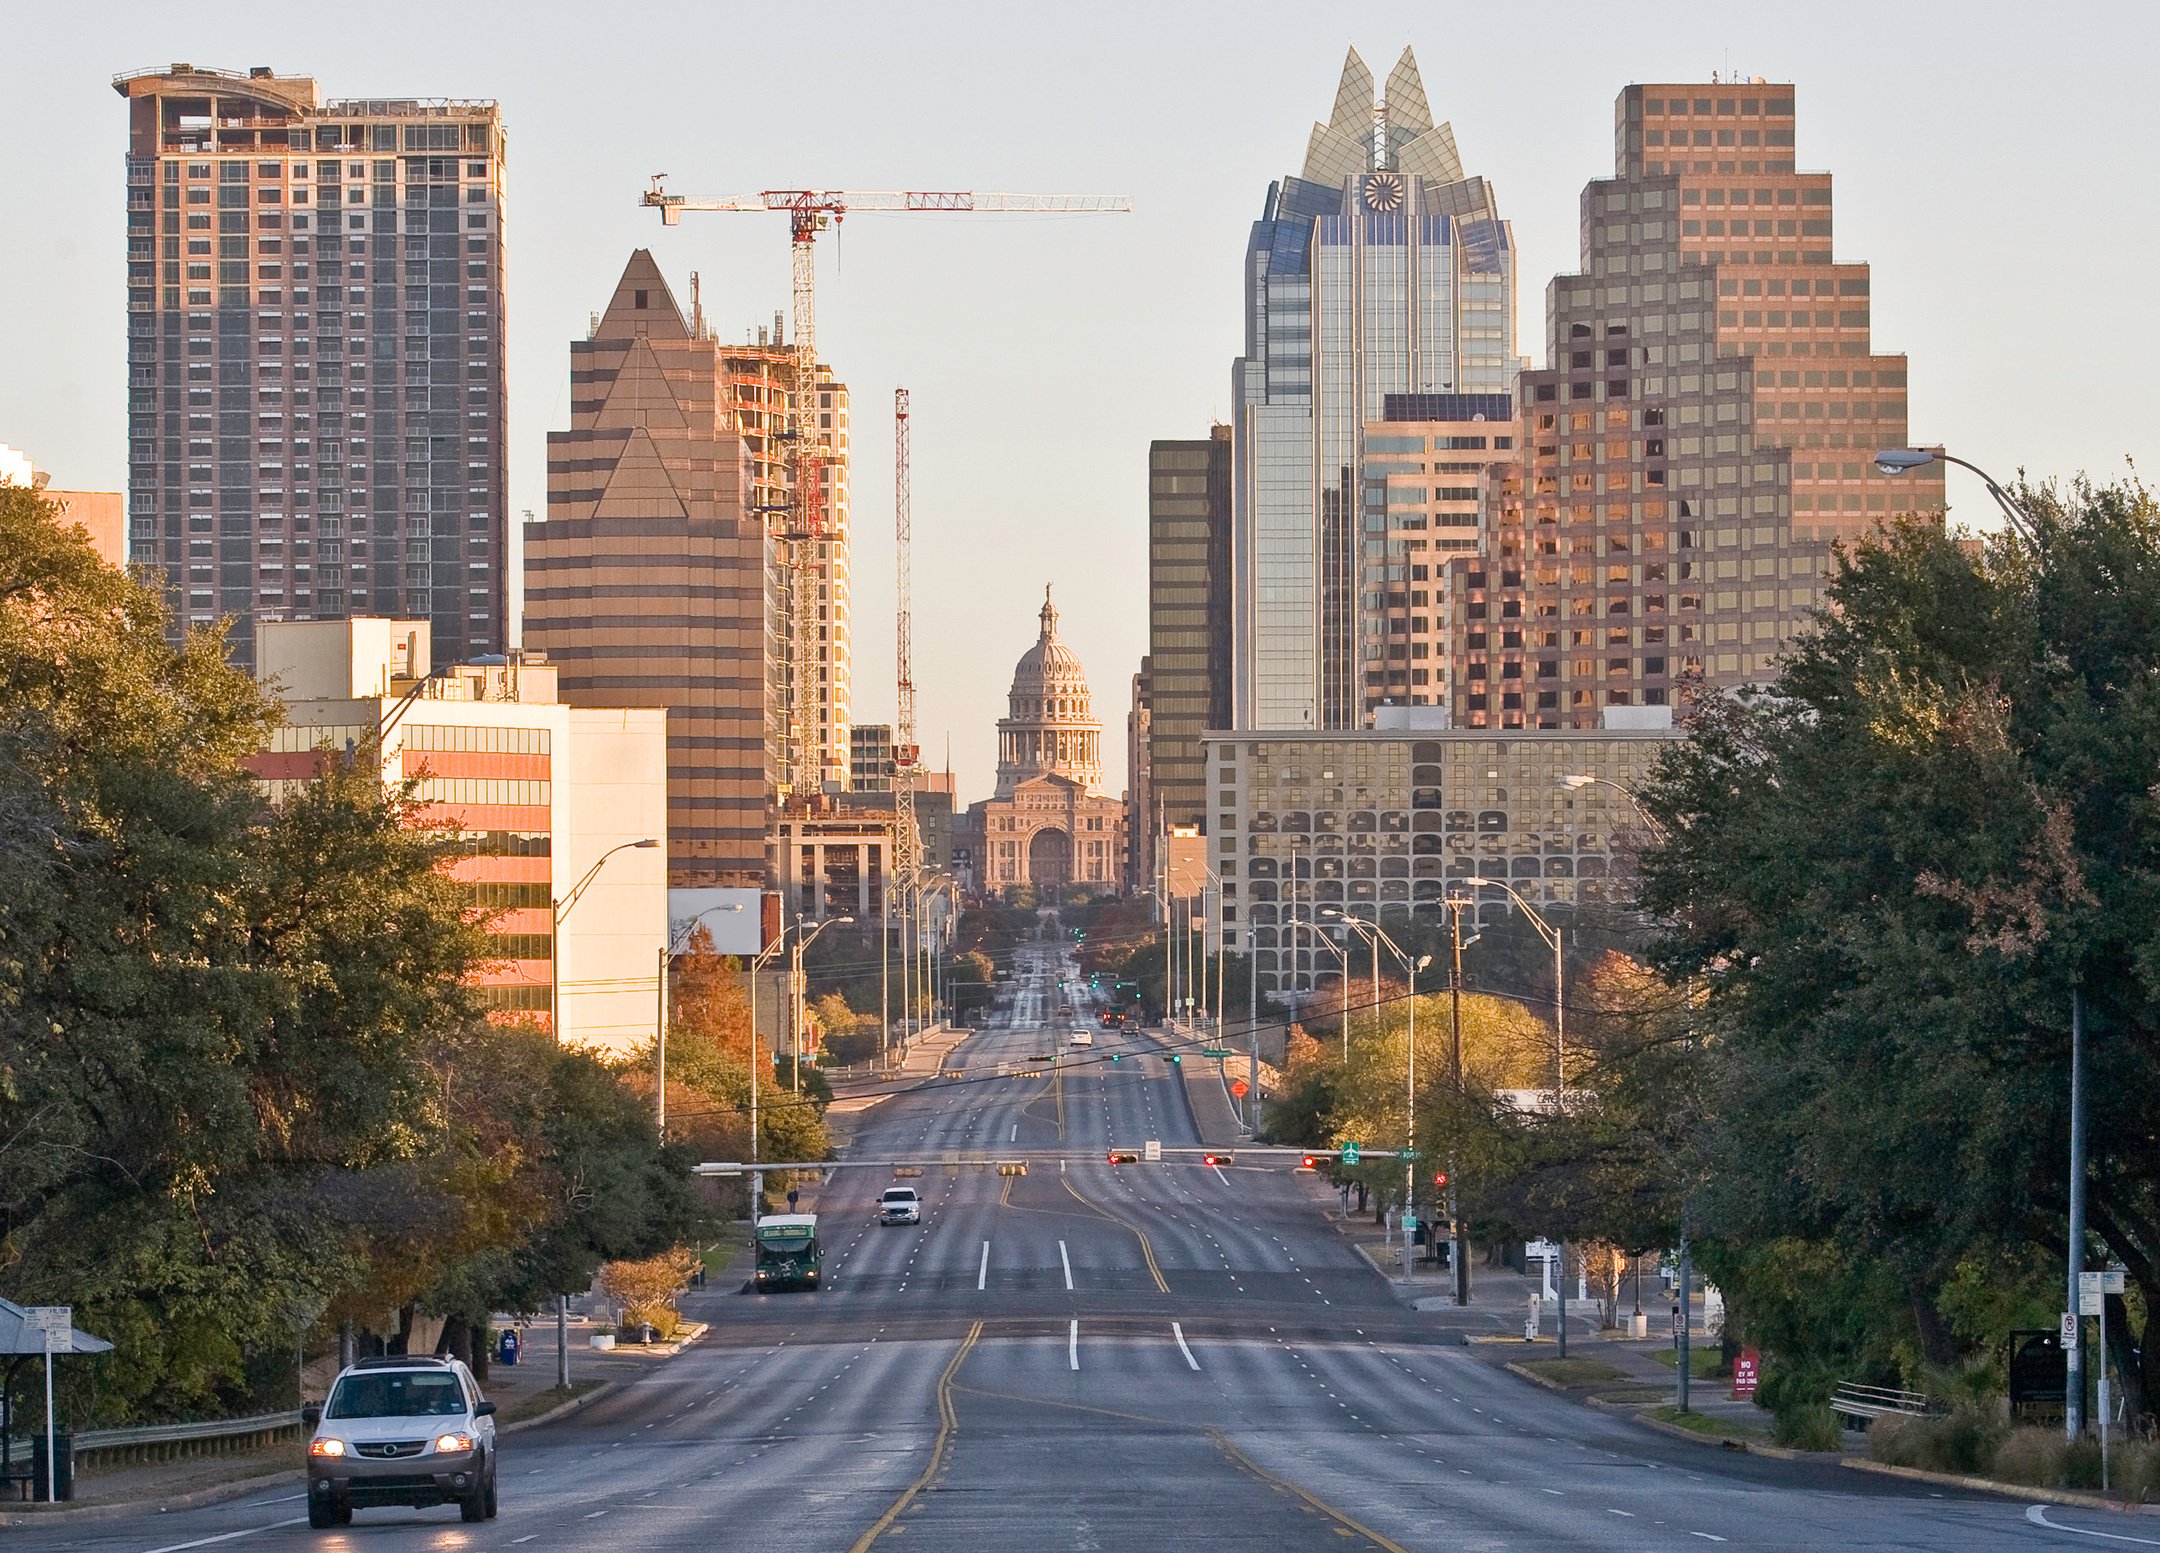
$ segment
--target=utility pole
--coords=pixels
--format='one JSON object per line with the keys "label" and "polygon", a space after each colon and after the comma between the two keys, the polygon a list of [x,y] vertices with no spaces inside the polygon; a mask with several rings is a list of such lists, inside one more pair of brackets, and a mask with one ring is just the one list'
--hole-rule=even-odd
{"label": "utility pole", "polygon": [[2074,1333],[2075,1340],[2064,1344],[2066,1369],[2065,1436],[2074,1441],[2081,1435],[2084,1422],[2084,1376],[2080,1290],[2086,1225],[2085,1163],[2086,1155],[2082,999],[2080,989],[2073,988],[2071,1003],[2071,1033],[2070,1158],[2066,1330]]}
{"label": "utility pole", "polygon": [[[1451,999],[1451,1064],[1458,1103],[1465,1094],[1462,1055],[1461,1012],[1462,980],[1462,953],[1461,912],[1465,901],[1457,896],[1448,901],[1451,930],[1452,954],[1450,983]],[[1451,1157],[1448,1175],[1448,1211],[1453,1227],[1454,1295],[1457,1306],[1466,1306],[1470,1300],[1467,1232],[1459,1213],[1459,1187],[1457,1161]]]}

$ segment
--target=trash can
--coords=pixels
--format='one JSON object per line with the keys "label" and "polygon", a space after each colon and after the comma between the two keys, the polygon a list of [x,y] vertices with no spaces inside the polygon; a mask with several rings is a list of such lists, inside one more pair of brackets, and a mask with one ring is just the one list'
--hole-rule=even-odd
{"label": "trash can", "polygon": [[500,1363],[507,1366],[514,1366],[518,1361],[521,1346],[518,1332],[513,1328],[506,1328],[499,1334],[497,1352],[497,1356]]}
{"label": "trash can", "polygon": [[[72,1430],[60,1429],[55,1434],[55,1473],[53,1477],[54,1498],[59,1502],[72,1501],[74,1496]],[[47,1500],[46,1436],[41,1428],[32,1439],[32,1499],[41,1502]]]}

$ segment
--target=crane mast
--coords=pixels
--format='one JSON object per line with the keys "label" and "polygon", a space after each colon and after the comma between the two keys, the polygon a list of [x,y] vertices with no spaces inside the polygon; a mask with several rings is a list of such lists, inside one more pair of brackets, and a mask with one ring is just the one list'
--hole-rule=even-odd
{"label": "crane mast", "polygon": [[[828,540],[824,500],[825,477],[831,458],[818,415],[814,247],[817,234],[849,213],[1073,215],[1131,213],[1131,201],[1125,196],[928,191],[773,190],[715,199],[693,199],[667,191],[664,174],[652,176],[640,204],[658,210],[664,226],[676,226],[684,212],[786,212],[790,226],[795,343],[793,407],[789,429],[794,487],[789,525],[779,532],[791,635],[782,680],[784,743],[779,795],[783,803],[808,799],[818,787],[817,741],[824,713],[813,688],[822,667],[817,637],[821,550]],[[896,728],[896,782],[899,738],[913,742],[912,690],[906,665],[906,595],[903,581],[901,679],[905,710],[905,735]],[[902,564],[906,564],[906,533],[903,507]],[[904,389],[897,412],[905,428]]]}
{"label": "crane mast", "polygon": [[914,776],[919,760],[911,660],[911,507],[909,391],[903,387],[895,389],[895,506],[897,630],[896,653],[896,709],[893,788],[895,812],[894,861],[891,887],[904,895],[918,884],[921,872],[921,848],[914,801]]}

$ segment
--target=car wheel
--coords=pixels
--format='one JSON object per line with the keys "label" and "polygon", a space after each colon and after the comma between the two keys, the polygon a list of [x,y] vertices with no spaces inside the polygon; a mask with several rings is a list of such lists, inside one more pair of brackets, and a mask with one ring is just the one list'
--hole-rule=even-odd
{"label": "car wheel", "polygon": [[496,1474],[490,1471],[485,1492],[485,1514],[487,1519],[495,1519],[498,1513],[498,1488]]}
{"label": "car wheel", "polygon": [[335,1514],[336,1524],[342,1526],[348,1526],[352,1524],[354,1512],[352,1504],[341,1499],[335,1506]]}
{"label": "car wheel", "polygon": [[310,1496],[307,1514],[309,1526],[314,1529],[329,1529],[339,1524],[336,1504],[327,1496]]}

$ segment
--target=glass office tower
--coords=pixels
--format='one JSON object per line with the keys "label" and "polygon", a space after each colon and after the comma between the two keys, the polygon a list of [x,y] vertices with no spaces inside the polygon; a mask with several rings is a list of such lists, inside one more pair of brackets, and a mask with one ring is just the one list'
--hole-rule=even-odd
{"label": "glass office tower", "polygon": [[1359,727],[1384,682],[1377,675],[1386,646],[1383,600],[1406,581],[1409,561],[1389,540],[1385,516],[1363,514],[1365,423],[1382,420],[1389,395],[1513,392],[1516,291],[1512,235],[1485,180],[1464,175],[1450,126],[1432,120],[1412,53],[1405,49],[1376,104],[1371,74],[1353,49],[1347,58],[1330,120],[1314,127],[1301,173],[1272,186],[1245,253],[1245,349],[1233,371],[1234,711],[1240,729],[1310,729]]}

